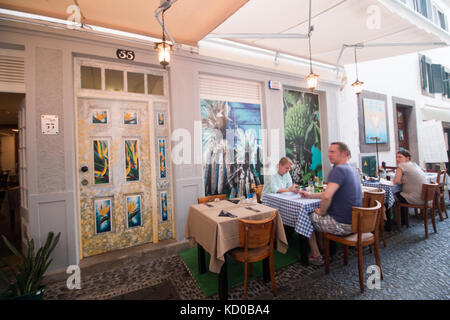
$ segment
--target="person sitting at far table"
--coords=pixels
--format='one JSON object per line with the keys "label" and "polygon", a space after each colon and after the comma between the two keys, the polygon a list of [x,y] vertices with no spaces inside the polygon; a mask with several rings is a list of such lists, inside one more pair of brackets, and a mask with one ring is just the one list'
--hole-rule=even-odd
{"label": "person sitting at far table", "polygon": [[[411,155],[409,151],[405,149],[401,149],[396,154],[397,169],[393,181],[396,184],[402,185],[402,191],[395,194],[396,201],[403,203],[416,204],[420,205],[425,202],[421,199],[422,185],[427,183],[427,179],[425,173],[416,163],[411,161]],[[406,216],[408,213],[408,208],[402,206],[401,211],[401,222],[403,226],[406,222]]]}
{"label": "person sitting at far table", "polygon": [[[312,193],[304,191],[298,192],[306,198],[312,198],[321,199],[320,208],[317,208],[311,215],[311,222],[315,230],[341,236],[352,234],[352,207],[362,207],[362,191],[360,181],[360,176],[357,170],[348,163],[350,151],[347,145],[341,142],[333,142],[328,149],[328,157],[330,161],[334,166],[328,176],[326,190],[319,193]],[[309,239],[309,243],[311,250],[311,255],[309,262],[315,265],[324,265],[323,257],[320,254],[314,232]]]}
{"label": "person sitting at far table", "polygon": [[280,160],[277,166],[277,172],[273,175],[267,177],[262,191],[262,195],[269,193],[296,192],[298,193],[297,185],[293,183],[291,176],[289,172],[291,167],[293,163],[288,157],[284,157],[280,159]]}

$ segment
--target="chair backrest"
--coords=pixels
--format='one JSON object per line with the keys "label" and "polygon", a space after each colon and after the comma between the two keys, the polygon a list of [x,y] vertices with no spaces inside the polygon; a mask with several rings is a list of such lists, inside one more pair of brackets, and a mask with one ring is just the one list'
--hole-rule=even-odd
{"label": "chair backrest", "polygon": [[381,212],[381,208],[382,204],[377,200],[375,200],[375,205],[372,207],[364,208],[356,207],[352,207],[352,233],[362,233],[377,232],[378,230],[379,215]]}
{"label": "chair backrest", "polygon": [[431,183],[429,184],[423,184],[422,186],[422,190],[421,199],[424,200],[426,206],[428,206],[429,202],[434,200],[434,199],[436,192],[438,192],[439,185],[436,183]]}
{"label": "chair backrest", "polygon": [[220,194],[218,195],[214,195],[203,197],[198,198],[198,204],[204,203],[207,202],[213,202],[215,199],[226,200],[226,194]]}
{"label": "chair backrest", "polygon": [[445,186],[446,182],[446,170],[439,170],[437,174],[436,183],[440,184],[439,185],[439,187],[441,187]]}
{"label": "chair backrest", "polygon": [[239,219],[239,225],[240,247],[246,248],[256,248],[266,246],[268,245],[273,246],[274,237],[275,233],[275,224],[276,212],[274,212],[271,217],[261,220],[253,220]]}
{"label": "chair backrest", "polygon": [[363,207],[366,208],[375,206],[375,200],[377,200],[382,204],[384,204],[385,200],[385,190],[381,189],[377,189],[376,191],[364,191],[363,195]]}

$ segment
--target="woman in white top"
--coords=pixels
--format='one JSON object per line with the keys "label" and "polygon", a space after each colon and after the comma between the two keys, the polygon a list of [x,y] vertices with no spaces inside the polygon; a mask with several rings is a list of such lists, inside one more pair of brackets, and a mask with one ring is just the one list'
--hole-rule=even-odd
{"label": "woman in white top", "polygon": [[[403,203],[416,204],[423,204],[423,200],[421,199],[422,187],[423,184],[427,183],[426,175],[422,169],[415,163],[411,161],[411,156],[408,150],[402,149],[396,153],[396,161],[398,166],[396,172],[393,182],[402,185],[402,191],[396,193],[396,200]],[[402,208],[402,224],[404,224],[407,212],[407,208]]]}

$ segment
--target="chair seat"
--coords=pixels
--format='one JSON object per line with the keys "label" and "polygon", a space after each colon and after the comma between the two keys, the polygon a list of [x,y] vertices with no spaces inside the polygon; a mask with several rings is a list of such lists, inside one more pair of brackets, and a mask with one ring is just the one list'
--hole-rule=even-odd
{"label": "chair seat", "polygon": [[[338,236],[330,234],[325,235],[327,238],[333,241],[342,243],[348,245],[356,245],[357,243],[357,237],[358,235],[359,234],[355,233],[347,236]],[[374,234],[372,233],[363,233],[361,234],[362,238],[362,241],[363,245],[370,243],[374,241]]]}
{"label": "chair seat", "polygon": [[[248,258],[247,262],[255,262],[263,259],[269,256],[270,254],[270,247],[268,246],[264,246],[266,247],[261,247],[253,249],[248,249]],[[231,257],[237,261],[241,262],[245,262],[245,251],[242,247],[231,250],[229,253]]]}

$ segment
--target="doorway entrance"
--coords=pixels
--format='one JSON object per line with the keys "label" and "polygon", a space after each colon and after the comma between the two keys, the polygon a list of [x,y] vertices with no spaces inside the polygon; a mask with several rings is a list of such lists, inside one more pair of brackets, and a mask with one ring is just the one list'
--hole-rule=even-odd
{"label": "doorway entrance", "polygon": [[171,176],[170,149],[170,134],[169,97],[167,87],[167,76],[165,72],[141,66],[134,66],[79,57],[75,59],[74,67],[76,102],[76,151],[80,252],[81,259],[91,256],[152,242],[175,238]]}
{"label": "doorway entrance", "polygon": [[409,114],[408,116],[408,111],[410,107],[402,105],[398,104],[400,105],[397,105],[397,115],[396,119],[397,123],[397,144],[400,150],[400,148],[402,148],[407,150],[411,149],[409,147],[408,122],[409,118],[408,120]]}
{"label": "doorway entrance", "polygon": [[[19,155],[21,151],[19,142],[20,138],[19,134],[20,124],[19,126],[20,108],[24,105],[25,95],[20,93],[12,93],[0,92],[0,234],[3,235],[20,251],[22,250],[21,227],[21,217],[20,213],[21,199],[20,181],[22,181],[21,172],[20,168],[24,166]],[[7,247],[1,238],[0,240],[0,254],[1,258],[11,265],[16,264],[18,259]]]}

